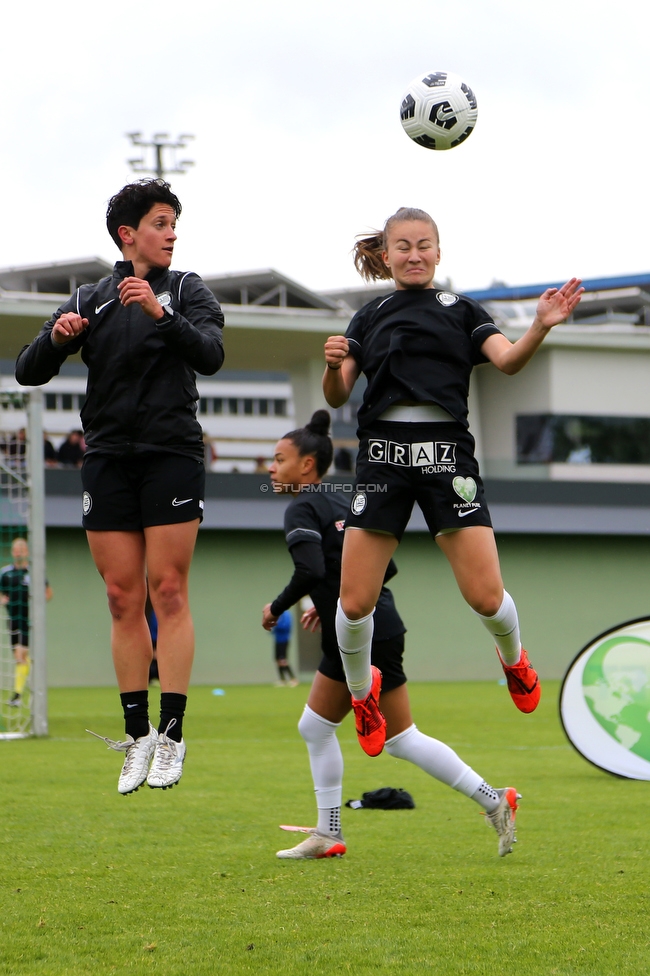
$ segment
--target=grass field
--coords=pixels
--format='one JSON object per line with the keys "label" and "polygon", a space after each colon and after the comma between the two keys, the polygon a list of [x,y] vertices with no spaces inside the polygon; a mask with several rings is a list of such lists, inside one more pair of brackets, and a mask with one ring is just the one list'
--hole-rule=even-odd
{"label": "grass field", "polygon": [[172,791],[142,790],[128,798],[116,794],[120,757],[83,732],[86,727],[118,739],[122,732],[116,691],[108,689],[53,690],[50,695],[50,739],[0,742],[1,802],[0,973],[4,976],[104,976],[108,974],[333,974],[595,974],[646,974],[650,968],[648,833],[648,784],[615,779],[586,764],[566,743],[557,718],[557,685],[547,681],[541,706],[532,717],[519,714],[498,684],[411,685],[414,712],[419,728],[448,742],[494,786],[516,785],[522,794],[515,854],[498,859],[496,833],[487,829],[474,804],[405,763],[384,756],[371,761],[360,752],[349,718],[340,731],[346,766],[344,800],[385,784],[409,789],[417,802],[416,811],[344,811],[343,826],[349,853],[342,859],[301,862],[278,861],[274,851],[301,838],[279,831],[279,823],[313,824],[314,810],[306,751],[295,729],[307,689],[228,688],[222,698],[205,688],[192,689],[186,731],[188,758],[182,783]]}

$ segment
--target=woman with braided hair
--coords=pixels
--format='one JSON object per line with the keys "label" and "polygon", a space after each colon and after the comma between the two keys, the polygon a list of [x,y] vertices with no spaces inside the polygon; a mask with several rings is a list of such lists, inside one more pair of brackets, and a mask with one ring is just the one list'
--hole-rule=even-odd
{"label": "woman with braided hair", "polygon": [[372,756],[380,753],[386,739],[386,725],[378,705],[381,676],[370,660],[375,607],[384,572],[405,530],[415,502],[419,503],[431,534],[450,563],[461,592],[494,639],[512,700],[526,714],[536,709],[541,691],[538,677],[521,645],[516,605],[503,587],[496,545],[467,420],[470,373],[475,364],[490,362],[507,375],[518,373],[532,357],[552,327],[564,321],[575,309],[584,290],[576,277],[559,288],[548,288],[539,300],[534,321],[526,333],[513,344],[502,334],[486,311],[473,300],[435,286],[434,277],[440,259],[439,232],[430,215],[420,209],[402,208],[387,221],[383,231],[356,242],[355,265],[366,280],[394,279],[395,292],[370,302],[354,315],[345,335],[330,336],[325,345],[326,368],[323,380],[324,396],[332,408],[345,404],[361,371],[368,383],[358,415],[360,446],[357,465],[358,490],[352,501],[343,550],[341,590],[336,629],[362,747]]}

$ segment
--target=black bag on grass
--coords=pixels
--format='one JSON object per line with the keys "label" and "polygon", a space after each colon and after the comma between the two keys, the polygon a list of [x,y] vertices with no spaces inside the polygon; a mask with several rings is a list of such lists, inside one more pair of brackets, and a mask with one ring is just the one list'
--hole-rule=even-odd
{"label": "black bag on grass", "polygon": [[410,793],[402,789],[388,787],[384,787],[372,791],[364,792],[362,796],[361,800],[348,800],[345,805],[353,809],[368,808],[388,810],[399,809],[415,809],[415,803]]}

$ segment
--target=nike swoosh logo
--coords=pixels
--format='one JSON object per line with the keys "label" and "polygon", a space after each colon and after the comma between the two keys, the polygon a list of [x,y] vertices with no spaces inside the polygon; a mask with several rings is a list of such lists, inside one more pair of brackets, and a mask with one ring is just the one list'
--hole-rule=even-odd
{"label": "nike swoosh logo", "polygon": [[108,301],[99,306],[96,306],[95,311],[95,315],[99,314],[102,310],[116,300],[112,299]]}
{"label": "nike swoosh logo", "polygon": [[127,706],[126,707],[130,709],[136,707],[137,707],[137,703],[135,704],[127,704]]}
{"label": "nike swoosh logo", "polygon": [[475,513],[480,509],[477,508],[472,508],[474,509],[470,509],[458,512],[458,516],[461,518]]}
{"label": "nike swoosh logo", "polygon": [[193,500],[192,498],[188,498],[183,500],[178,500],[175,497],[172,501],[172,506],[177,507],[181,505],[185,504]]}

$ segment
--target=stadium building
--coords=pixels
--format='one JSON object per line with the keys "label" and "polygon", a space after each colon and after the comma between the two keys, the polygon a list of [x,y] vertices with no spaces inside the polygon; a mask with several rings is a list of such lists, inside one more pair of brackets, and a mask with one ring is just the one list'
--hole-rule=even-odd
{"label": "stadium building", "polygon": [[[519,375],[509,378],[488,365],[474,370],[469,415],[499,543],[505,580],[519,607],[524,641],[542,676],[559,678],[581,646],[603,629],[648,612],[650,563],[650,274],[586,281],[586,293],[572,321],[553,330],[531,363]],[[212,450],[203,525],[192,572],[192,606],[198,635],[194,682],[219,684],[273,680],[271,642],[260,626],[261,607],[279,593],[292,571],[281,533],[285,499],[272,494],[267,476],[253,471],[271,457],[274,441],[321,406],[322,344],[328,335],[344,331],[353,312],[372,296],[390,292],[390,285],[315,294],[273,270],[228,275],[203,277],[223,306],[226,319],[226,368],[214,377],[199,377],[199,416]],[[52,685],[113,684],[104,588],[90,558],[80,523],[78,470],[46,470],[47,572],[56,596],[48,608],[48,668]],[[446,562],[426,534],[423,520],[417,511],[396,557],[401,572],[391,585],[408,628],[406,670],[412,680],[497,679],[502,674],[483,631],[460,597]],[[110,273],[110,266],[99,258],[0,270],[0,385],[11,389],[15,355],[75,287]],[[44,389],[44,428],[55,448],[78,423],[85,386],[85,366],[75,358]],[[532,321],[537,297],[550,283],[515,288],[498,285],[469,295],[485,305],[508,337],[516,340]],[[333,412],[335,444],[355,452],[354,401]],[[314,669],[314,644],[301,636],[292,650],[303,673]],[[352,475],[334,471],[329,477],[351,491]]]}

